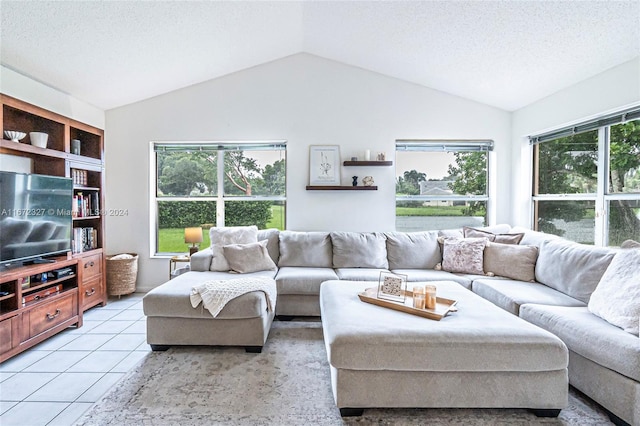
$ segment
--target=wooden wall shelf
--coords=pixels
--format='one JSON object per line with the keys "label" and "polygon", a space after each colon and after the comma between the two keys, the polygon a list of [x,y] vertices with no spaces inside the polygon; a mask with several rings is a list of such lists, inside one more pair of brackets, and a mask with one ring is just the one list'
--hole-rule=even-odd
{"label": "wooden wall shelf", "polygon": [[367,191],[376,190],[379,188],[376,186],[306,186],[306,190],[340,190],[363,191]]}
{"label": "wooden wall shelf", "polygon": [[393,161],[344,161],[343,164],[345,166],[389,166],[393,165]]}

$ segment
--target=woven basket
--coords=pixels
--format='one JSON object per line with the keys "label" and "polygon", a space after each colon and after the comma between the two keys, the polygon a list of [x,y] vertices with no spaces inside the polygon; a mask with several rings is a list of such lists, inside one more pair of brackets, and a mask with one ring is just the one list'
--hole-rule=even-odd
{"label": "woven basket", "polygon": [[116,296],[127,295],[135,292],[136,288],[137,273],[138,267],[138,255],[135,253],[127,253],[134,257],[127,259],[114,259],[116,255],[106,256],[106,269],[107,291],[109,296]]}

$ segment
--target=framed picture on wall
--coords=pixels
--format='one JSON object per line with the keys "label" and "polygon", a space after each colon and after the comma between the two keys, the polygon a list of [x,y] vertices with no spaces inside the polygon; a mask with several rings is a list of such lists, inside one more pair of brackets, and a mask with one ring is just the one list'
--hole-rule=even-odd
{"label": "framed picture on wall", "polygon": [[340,185],[340,150],[338,145],[310,145],[309,167],[310,173],[309,186]]}

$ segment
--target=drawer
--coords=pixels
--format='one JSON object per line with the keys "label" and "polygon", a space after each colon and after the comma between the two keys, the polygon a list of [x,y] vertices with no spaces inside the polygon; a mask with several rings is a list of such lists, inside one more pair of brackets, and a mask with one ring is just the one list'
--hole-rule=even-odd
{"label": "drawer", "polygon": [[29,336],[33,337],[77,315],[77,303],[73,293],[69,291],[69,294],[48,302],[42,302],[41,306],[36,307],[29,311]]}
{"label": "drawer", "polygon": [[80,272],[83,282],[86,282],[93,277],[101,275],[102,271],[102,254],[94,254],[96,255],[89,256],[79,259],[79,268]]}
{"label": "drawer", "polygon": [[79,289],[80,293],[81,303],[83,311],[88,307],[92,306],[98,303],[102,303],[104,292],[103,283],[101,277],[96,277],[83,283]]}

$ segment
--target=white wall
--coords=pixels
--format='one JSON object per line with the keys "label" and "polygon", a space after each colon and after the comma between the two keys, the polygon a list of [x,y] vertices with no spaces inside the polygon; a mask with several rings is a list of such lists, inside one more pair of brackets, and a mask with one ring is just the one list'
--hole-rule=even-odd
{"label": "white wall", "polygon": [[342,183],[349,186],[352,175],[373,175],[379,191],[305,191],[309,179],[308,162],[309,145],[318,144],[338,144],[343,158],[362,154],[364,150],[385,151],[389,159],[394,160],[394,141],[401,138],[474,139],[493,139],[496,143],[493,166],[497,205],[492,211],[491,222],[509,222],[510,200],[510,113],[427,88],[307,54],[299,54],[110,111],[106,112],[107,209],[128,209],[128,216],[107,218],[107,253],[136,252],[140,254],[138,287],[144,291],[167,281],[168,268],[166,259],[151,259],[149,255],[149,141],[280,139],[287,140],[287,228],[291,230],[325,230],[386,231],[395,229],[395,171],[394,167],[342,168]]}
{"label": "white wall", "polygon": [[513,184],[511,222],[515,226],[531,226],[531,199],[532,152],[527,140],[528,136],[573,124],[611,112],[615,112],[640,103],[640,57],[619,65],[593,77],[573,85],[563,90],[514,112],[512,118],[512,138],[513,142],[512,155]]}

